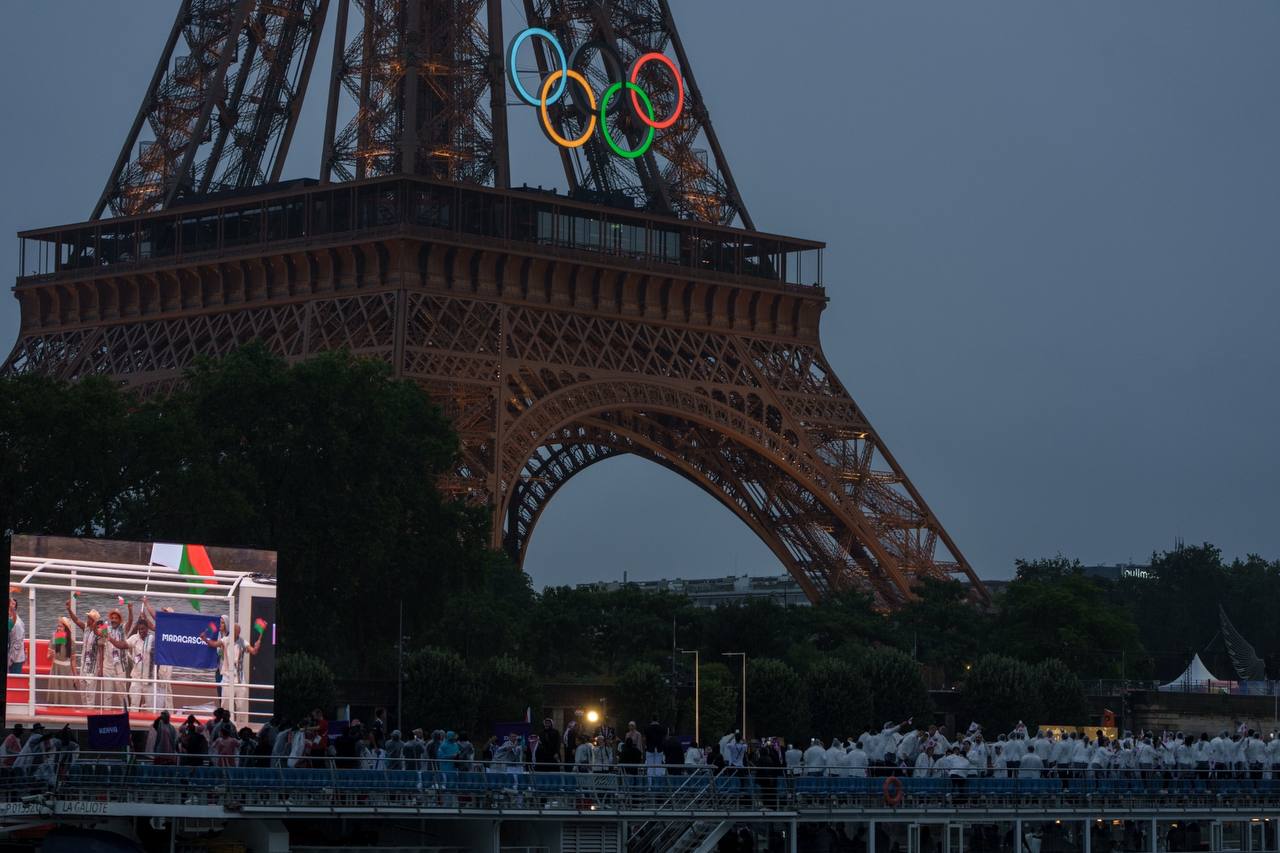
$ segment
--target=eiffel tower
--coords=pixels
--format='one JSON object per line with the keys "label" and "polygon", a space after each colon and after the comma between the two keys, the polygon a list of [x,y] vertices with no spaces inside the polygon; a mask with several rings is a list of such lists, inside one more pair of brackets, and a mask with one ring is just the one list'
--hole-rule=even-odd
{"label": "eiffel tower", "polygon": [[[822,243],[757,232],[730,170],[666,0],[525,0],[519,35],[506,42],[501,0],[184,0],[117,161],[88,221],[21,233],[20,335],[2,370],[73,378],[105,374],[151,395],[170,390],[197,356],[223,354],[256,339],[291,361],[337,347],[382,360],[426,388],[451,418],[462,439],[462,457],[443,488],[493,509],[492,543],[522,562],[537,520],[557,491],[579,471],[620,454],[634,454],[676,472],[723,503],[762,539],[813,600],[847,589],[863,590],[885,610],[909,601],[920,578],[966,578],[976,598],[986,589],[822,354],[818,322],[829,297],[822,285]],[[332,17],[333,57],[319,179],[280,181],[326,21]],[[514,186],[508,160],[508,109],[536,109],[564,167],[565,194]]]}

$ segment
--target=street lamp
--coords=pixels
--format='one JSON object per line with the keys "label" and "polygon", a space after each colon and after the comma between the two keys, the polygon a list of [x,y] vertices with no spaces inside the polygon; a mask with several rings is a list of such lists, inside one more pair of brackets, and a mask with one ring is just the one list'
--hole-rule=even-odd
{"label": "street lamp", "polygon": [[746,653],[742,652],[724,652],[721,656],[737,656],[741,657],[742,672],[742,685],[741,689],[742,701],[742,735],[744,742],[747,740],[746,710],[747,704],[746,700],[747,674],[747,662]]}
{"label": "street lamp", "polygon": [[695,742],[702,747],[702,740],[700,734],[700,654],[698,650],[684,650],[679,650],[681,654],[692,654],[694,657],[694,669],[695,681],[694,685],[695,697]]}
{"label": "street lamp", "polygon": [[594,724],[598,723],[600,718],[599,712],[593,709],[586,711],[586,718],[587,722]]}

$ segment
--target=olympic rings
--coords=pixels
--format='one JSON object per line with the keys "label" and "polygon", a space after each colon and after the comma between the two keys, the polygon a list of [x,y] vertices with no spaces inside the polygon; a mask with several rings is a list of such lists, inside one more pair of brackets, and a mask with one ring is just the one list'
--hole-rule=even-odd
{"label": "olympic rings", "polygon": [[[684,110],[685,87],[676,63],[664,54],[657,52],[644,53],[636,59],[622,81],[612,83],[603,94],[597,111],[596,97],[584,75],[572,67],[579,63],[567,61],[564,49],[554,34],[543,28],[527,28],[512,40],[507,59],[508,79],[519,98],[531,106],[538,108],[544,130],[555,143],[566,148],[578,148],[586,143],[599,125],[600,132],[608,148],[621,158],[634,159],[647,153],[655,140],[655,131],[670,128],[678,121]],[[517,54],[522,43],[536,36],[550,44],[558,65],[543,82],[537,99],[531,95],[519,79],[516,69]],[[586,93],[591,112],[590,120],[584,133],[576,139],[567,139],[555,130],[548,109],[565,95],[570,80],[578,84]],[[607,111],[612,100],[621,90],[630,90],[630,102],[638,119],[648,129],[643,143],[632,151],[620,146],[609,133]],[[676,102],[672,113],[662,121],[657,120],[650,96],[639,85],[640,72],[645,65],[657,61],[669,70],[675,82]],[[611,52],[615,59],[614,65],[605,71],[610,76],[623,71]]]}
{"label": "olympic rings", "polygon": [[[516,69],[516,55],[523,42],[533,36],[539,36],[551,44],[557,56],[561,73],[568,70],[568,61],[559,40],[550,32],[541,28],[528,28],[517,35],[510,45],[508,67],[508,78],[517,94],[530,106],[539,106],[539,101],[529,94],[519,79]],[[548,101],[543,97],[543,104],[557,102],[565,92],[568,78],[564,77],[554,96]]]}
{"label": "olympic rings", "polygon": [[632,98],[633,106],[641,121],[653,128],[664,129],[671,127],[678,119],[683,110],[684,102],[684,88],[682,79],[673,61],[665,55],[657,52],[651,52],[638,57],[633,65],[630,77],[630,83],[637,84],[640,70],[648,61],[657,61],[663,64],[669,69],[677,87],[677,100],[675,108],[671,116],[662,122],[655,122],[652,117],[653,113],[651,105],[648,110],[649,118],[644,115],[637,100],[637,94],[643,95],[640,89],[633,87]]}
{"label": "olympic rings", "polygon": [[[647,94],[638,86],[630,82],[612,84],[606,91],[601,101],[600,112],[600,124],[602,136],[609,147],[616,154],[624,158],[633,159],[641,156],[648,151],[653,142],[655,135],[655,125],[652,120],[654,113],[652,104]],[[648,133],[642,145],[633,151],[628,151],[616,144],[608,132],[607,121],[607,108],[610,100],[618,91],[624,87],[632,91],[633,99],[637,95],[643,100],[648,113],[647,120],[642,113],[641,118],[645,120],[648,125]]]}
{"label": "olympic rings", "polygon": [[570,69],[566,72],[556,70],[545,80],[541,90],[541,98],[540,109],[544,127],[549,136],[558,144],[566,148],[576,148],[585,144],[595,130],[596,126],[596,116],[592,114],[587,130],[578,138],[574,140],[568,140],[557,133],[553,127],[548,114],[548,102],[547,94],[552,84],[562,76],[577,82],[585,91],[592,110],[596,108],[595,96],[586,78],[577,71]]}

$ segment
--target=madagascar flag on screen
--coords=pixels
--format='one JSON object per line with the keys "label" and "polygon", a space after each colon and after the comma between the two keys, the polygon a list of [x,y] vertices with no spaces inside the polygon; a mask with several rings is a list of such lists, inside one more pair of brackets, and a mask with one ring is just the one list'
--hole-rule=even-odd
{"label": "madagascar flag on screen", "polygon": [[[193,597],[203,594],[203,585],[214,585],[214,571],[205,547],[201,545],[184,545],[164,543],[154,543],[150,564],[176,568],[181,574],[194,576],[204,579],[188,588]],[[201,609],[198,598],[193,598],[191,604],[197,610]]]}

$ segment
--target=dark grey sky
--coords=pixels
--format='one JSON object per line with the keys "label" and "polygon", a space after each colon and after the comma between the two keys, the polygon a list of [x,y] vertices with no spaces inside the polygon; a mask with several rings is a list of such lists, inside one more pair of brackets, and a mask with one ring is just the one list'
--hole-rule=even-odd
{"label": "dark grey sky", "polygon": [[[1272,0],[1078,0],[1068,3],[1033,0],[843,0],[675,0],[675,14],[736,177],[760,228],[828,241],[824,343],[832,364],[982,576],[1008,577],[1015,557],[1067,554],[1089,561],[1139,560],[1176,539],[1214,541],[1231,556],[1255,552],[1280,558],[1280,456],[1274,443],[1280,416],[1280,111],[1280,4]],[[0,37],[4,118],[1,232],[84,219],[100,191],[171,24],[177,0],[9,0]],[[598,465],[571,483],[547,511],[533,539],[527,567],[536,585],[615,577],[650,578],[780,570],[768,550],[712,499],[657,467],[622,459]],[[516,179],[564,187],[555,153],[517,107],[513,157]],[[312,89],[286,175],[315,175],[323,118],[323,89]],[[6,349],[16,333],[16,302],[0,299],[0,339]],[[16,270],[15,240],[0,241],[0,264]],[[327,44],[314,79],[328,79]]]}

